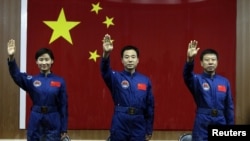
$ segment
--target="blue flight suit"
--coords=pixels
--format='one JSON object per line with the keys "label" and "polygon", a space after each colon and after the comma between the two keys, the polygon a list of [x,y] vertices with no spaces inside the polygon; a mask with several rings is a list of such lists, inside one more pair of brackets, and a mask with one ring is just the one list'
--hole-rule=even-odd
{"label": "blue flight suit", "polygon": [[47,141],[60,141],[61,136],[60,133],[67,132],[68,118],[68,107],[66,87],[64,79],[55,75],[52,73],[45,76],[45,74],[41,73],[37,75],[32,76],[25,73],[21,73],[17,65],[15,60],[11,61],[8,61],[9,71],[15,83],[24,90],[28,93],[33,103],[31,110],[27,132],[27,141],[41,141],[39,140]]}
{"label": "blue flight suit", "polygon": [[217,74],[213,76],[205,73],[200,74],[196,74],[193,72],[194,66],[194,61],[192,62],[187,62],[184,67],[183,75],[185,83],[192,95],[197,106],[195,120],[193,128],[192,137],[193,141],[208,141],[208,131],[207,129],[208,125],[227,125],[234,124],[234,107],[229,80]]}
{"label": "blue flight suit", "polygon": [[102,58],[101,65],[101,70],[102,76],[105,82],[111,93],[114,104],[114,112],[112,120],[112,123],[110,131],[110,141],[145,141],[145,135],[148,134],[152,135],[153,130],[154,114],[154,97],[152,93],[152,89],[151,84],[149,78],[137,72],[132,74],[126,71],[117,72],[112,70],[110,66],[110,58]]}

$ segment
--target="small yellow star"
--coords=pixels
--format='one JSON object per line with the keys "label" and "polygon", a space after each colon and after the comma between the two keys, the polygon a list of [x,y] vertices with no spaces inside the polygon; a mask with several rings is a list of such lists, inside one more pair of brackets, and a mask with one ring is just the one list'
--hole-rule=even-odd
{"label": "small yellow star", "polygon": [[43,21],[44,23],[52,29],[53,29],[53,32],[49,43],[51,43],[60,37],[62,37],[66,40],[71,44],[73,44],[72,41],[70,33],[70,30],[80,23],[80,22],[67,21],[65,16],[63,8],[62,8],[58,18],[57,21]]}
{"label": "small yellow star", "polygon": [[97,50],[96,50],[93,52],[89,51],[90,56],[89,59],[89,60],[93,59],[95,63],[97,59],[97,58],[101,56],[97,54]]}
{"label": "small yellow star", "polygon": [[91,12],[93,12],[94,11],[97,15],[100,9],[101,11],[102,9],[102,7],[100,7],[100,2],[96,3],[98,4],[92,4],[92,7]]}
{"label": "small yellow star", "polygon": [[113,18],[109,18],[107,15],[106,18],[106,19],[103,23],[107,25],[107,27],[108,29],[110,25],[114,25],[113,20],[115,18],[111,17]]}

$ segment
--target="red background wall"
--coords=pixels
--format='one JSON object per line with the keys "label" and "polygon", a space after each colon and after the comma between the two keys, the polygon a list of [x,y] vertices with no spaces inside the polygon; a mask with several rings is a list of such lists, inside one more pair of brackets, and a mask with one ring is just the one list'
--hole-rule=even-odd
{"label": "red background wall", "polygon": [[[186,58],[187,43],[191,40],[198,40],[201,50],[205,48],[215,48],[220,54],[219,66],[217,72],[225,76],[230,80],[234,96],[235,96],[236,28],[236,0],[202,0],[198,1],[192,0],[166,1],[153,0],[142,3],[144,1],[131,2],[104,0],[99,3],[102,8],[98,14],[91,12],[92,4],[96,4],[99,1],[89,0],[45,0],[41,1],[33,0],[28,0],[28,7],[27,51],[27,72],[31,74],[37,74],[39,71],[35,63],[34,55],[37,49],[44,47],[49,47],[53,50],[55,57],[55,62],[52,69],[54,73],[60,75],[66,79],[69,98],[69,129],[108,129],[111,121],[113,103],[111,99],[110,94],[101,77],[99,68],[100,58],[97,58],[97,61],[89,60],[90,52],[97,50],[98,55],[102,55],[102,38],[108,32],[114,40],[114,49],[111,56],[112,69],[119,70],[123,69],[120,58],[120,50],[124,45],[131,44],[137,46],[140,50],[140,62],[137,70],[151,77],[155,98],[155,129],[162,130],[184,130],[192,128],[195,108],[192,98],[184,84],[182,77],[182,71]],[[81,23],[69,31],[72,39],[72,45],[62,37],[49,44],[53,30],[43,23],[43,21],[57,21],[60,12],[63,7],[67,21],[77,21]],[[113,17],[113,25],[108,28],[102,23],[106,16]],[[198,56],[197,58],[195,72],[201,72]],[[28,97],[27,115],[28,116],[31,103]]]}

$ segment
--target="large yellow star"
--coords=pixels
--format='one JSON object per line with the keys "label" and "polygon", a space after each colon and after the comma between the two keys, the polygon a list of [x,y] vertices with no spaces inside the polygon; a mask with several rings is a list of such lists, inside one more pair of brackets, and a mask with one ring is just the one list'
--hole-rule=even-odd
{"label": "large yellow star", "polygon": [[98,4],[92,4],[92,7],[91,12],[93,12],[94,11],[97,15],[100,9],[101,11],[102,9],[102,7],[100,7],[100,2],[96,3]]}
{"label": "large yellow star", "polygon": [[97,58],[101,56],[97,54],[97,50],[96,50],[93,52],[89,51],[90,56],[89,59],[89,60],[93,59],[95,63],[97,59]]}
{"label": "large yellow star", "polygon": [[63,8],[62,8],[59,16],[57,20],[58,21],[43,21],[44,23],[52,29],[53,29],[53,32],[49,43],[51,43],[60,37],[62,37],[66,40],[71,44],[73,44],[72,41],[70,33],[70,30],[80,23],[81,22],[67,21],[66,19]]}
{"label": "large yellow star", "polygon": [[107,25],[107,27],[108,29],[110,25],[114,25],[113,20],[115,18],[111,17],[113,18],[109,18],[107,15],[106,18],[106,19],[103,23]]}

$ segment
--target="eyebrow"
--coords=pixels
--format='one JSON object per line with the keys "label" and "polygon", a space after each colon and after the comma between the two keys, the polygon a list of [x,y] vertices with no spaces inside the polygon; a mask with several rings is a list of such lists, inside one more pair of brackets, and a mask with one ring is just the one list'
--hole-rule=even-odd
{"label": "eyebrow", "polygon": [[204,57],[204,59],[216,58],[218,57]]}
{"label": "eyebrow", "polygon": [[137,56],[133,54],[134,55],[126,55],[126,54],[123,56]]}

